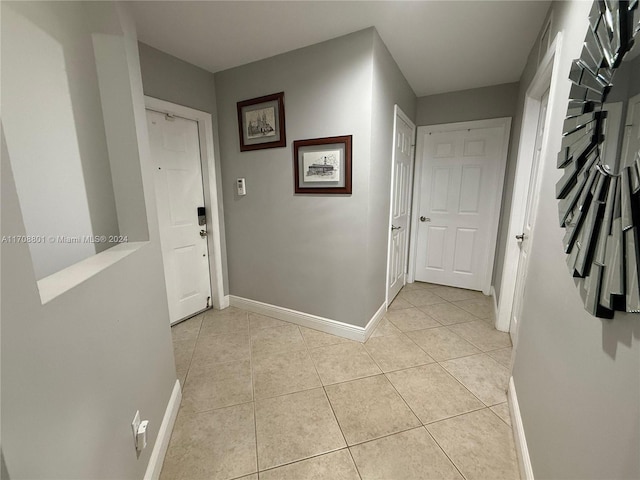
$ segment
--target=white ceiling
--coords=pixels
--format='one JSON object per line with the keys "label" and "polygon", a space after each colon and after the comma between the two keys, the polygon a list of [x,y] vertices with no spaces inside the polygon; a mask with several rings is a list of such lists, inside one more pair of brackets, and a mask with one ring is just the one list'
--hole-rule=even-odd
{"label": "white ceiling", "polygon": [[374,25],[416,94],[420,96],[519,81],[527,56],[543,23],[550,1],[450,1],[138,1],[130,3],[135,17],[140,41],[212,72],[220,71],[330,39]]}

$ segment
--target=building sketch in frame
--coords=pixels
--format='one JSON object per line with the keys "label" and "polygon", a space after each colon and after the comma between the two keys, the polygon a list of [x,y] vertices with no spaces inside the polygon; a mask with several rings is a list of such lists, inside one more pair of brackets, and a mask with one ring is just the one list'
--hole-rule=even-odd
{"label": "building sketch in frame", "polygon": [[327,151],[303,152],[303,182],[336,182],[340,181],[340,172],[341,168],[340,161],[341,150],[329,150]]}
{"label": "building sketch in frame", "polygon": [[245,112],[245,123],[247,130],[247,139],[252,139],[272,136],[276,136],[275,124],[275,108],[273,107],[266,108]]}

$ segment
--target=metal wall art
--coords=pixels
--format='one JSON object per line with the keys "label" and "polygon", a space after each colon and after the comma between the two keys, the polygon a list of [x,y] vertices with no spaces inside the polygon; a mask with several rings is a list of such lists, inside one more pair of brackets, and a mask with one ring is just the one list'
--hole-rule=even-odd
{"label": "metal wall art", "polygon": [[560,225],[565,228],[564,247],[572,276],[583,278],[585,307],[592,315],[612,319],[615,311],[640,312],[640,288],[638,283],[640,266],[640,152],[620,156],[613,166],[604,160],[605,136],[607,129],[607,112],[604,105],[613,86],[614,77],[640,29],[640,9],[637,1],[595,0],[589,18],[589,26],[580,58],[573,62],[570,74],[571,86],[567,115],[564,123],[562,149],[558,156],[557,167],[564,169],[564,174],[556,186],[556,195],[559,200],[559,213]]}

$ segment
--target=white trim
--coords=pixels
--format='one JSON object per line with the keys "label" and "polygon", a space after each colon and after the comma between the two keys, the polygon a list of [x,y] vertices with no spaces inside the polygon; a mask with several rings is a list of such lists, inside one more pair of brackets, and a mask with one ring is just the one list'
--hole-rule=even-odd
{"label": "white trim", "polygon": [[213,307],[217,309],[222,309],[224,303],[222,261],[222,242],[221,233],[224,220],[221,205],[218,200],[218,187],[216,175],[216,163],[214,154],[213,125],[211,114],[148,96],[145,96],[145,107],[156,112],[174,115],[197,122],[199,134],[205,203],[207,210],[207,224],[209,231],[208,239],[211,287]]}
{"label": "white trim", "polygon": [[244,309],[251,312],[269,316],[274,318],[342,337],[361,342],[365,342],[369,337],[386,312],[386,303],[383,303],[378,310],[369,321],[365,327],[355,326],[338,321],[290,309],[232,295],[229,296],[231,306]]}
{"label": "white trim", "polygon": [[523,425],[513,377],[510,377],[508,391],[508,401],[510,414],[513,427],[514,438],[520,471],[520,476],[522,480],[534,480],[534,476],[530,458],[524,429]]}
{"label": "white trim", "polygon": [[220,308],[221,310],[229,307],[230,305],[230,297],[229,295],[225,295],[221,300],[220,304]]}
{"label": "white trim", "polygon": [[[413,182],[413,177],[415,154],[415,146],[416,126],[402,110],[397,104],[394,107],[393,135],[392,148],[390,195],[389,224],[389,229],[387,255],[387,265],[385,281],[386,286],[385,297],[386,304],[390,305],[389,290],[389,274],[391,258],[392,240],[393,203],[394,193],[394,185],[397,135],[397,118],[399,117],[412,128],[412,150],[411,154],[412,159],[411,163],[409,183],[410,189]],[[405,268],[404,285],[407,280],[406,271],[409,256],[409,239],[410,235],[407,235],[405,249]],[[411,210],[409,213],[409,219],[407,227],[410,228],[411,224]]]}
{"label": "white trim", "polygon": [[[499,118],[418,127],[417,144],[417,152],[423,152],[424,148],[422,139],[426,133],[437,133],[462,130],[498,127],[502,127],[504,131],[501,154],[499,159],[498,170],[497,186],[494,198],[495,204],[490,219],[487,223],[490,230],[489,249],[482,286],[482,290],[485,295],[490,295],[497,241],[502,197],[510,139],[510,135],[512,119],[508,117]],[[409,276],[408,281],[411,283],[415,281],[415,264],[417,257],[417,240],[419,208],[421,200],[421,194],[420,190],[421,184],[423,158],[416,158],[414,172],[414,179],[411,228],[411,244],[409,264]]]}
{"label": "white trim", "polygon": [[[517,159],[511,208],[510,212],[500,288],[500,295],[495,326],[498,331],[509,332],[510,328],[515,291],[520,250],[516,242],[511,240],[522,231],[528,195],[540,108],[540,101],[546,90],[550,88],[547,112],[547,125],[552,117],[554,101],[557,94],[556,86],[559,82],[552,81],[559,70],[560,52],[562,40],[561,33],[558,33],[542,61],[526,93]],[[540,165],[542,167],[549,154],[548,149],[548,142],[549,134],[548,129],[544,134]],[[539,168],[535,188],[539,190],[541,173],[543,168]]]}
{"label": "white trim", "polygon": [[149,461],[143,480],[155,480],[159,479],[165,457],[175,422],[179,409],[182,397],[179,379],[175,381],[171,396],[167,405]]}
{"label": "white trim", "polygon": [[85,281],[146,246],[150,243],[146,241],[134,242],[121,243],[101,252],[95,254],[54,273],[37,281],[37,285],[42,305],[43,305],[63,294]]}
{"label": "white trim", "polygon": [[495,286],[494,288],[493,284],[490,288],[490,294],[492,298],[493,307],[494,309],[494,318],[496,318],[497,320],[498,312],[498,306],[496,298]]}

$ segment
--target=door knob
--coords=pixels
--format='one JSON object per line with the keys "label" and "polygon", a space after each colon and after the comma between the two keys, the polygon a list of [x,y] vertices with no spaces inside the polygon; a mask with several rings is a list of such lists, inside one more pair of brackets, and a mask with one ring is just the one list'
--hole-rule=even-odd
{"label": "door knob", "polygon": [[422,216],[420,218],[421,223],[422,222],[430,222],[431,220],[432,219]]}
{"label": "door knob", "polygon": [[398,227],[392,225],[392,226],[391,230],[394,231],[392,230],[397,230],[401,228],[401,227],[398,226]]}
{"label": "door knob", "polygon": [[207,236],[207,232],[203,229],[204,230],[200,230],[200,235],[203,239],[204,238]]}
{"label": "door knob", "polygon": [[523,233],[519,235],[517,235],[515,236],[516,240],[521,241],[523,241],[526,237],[527,236]]}

